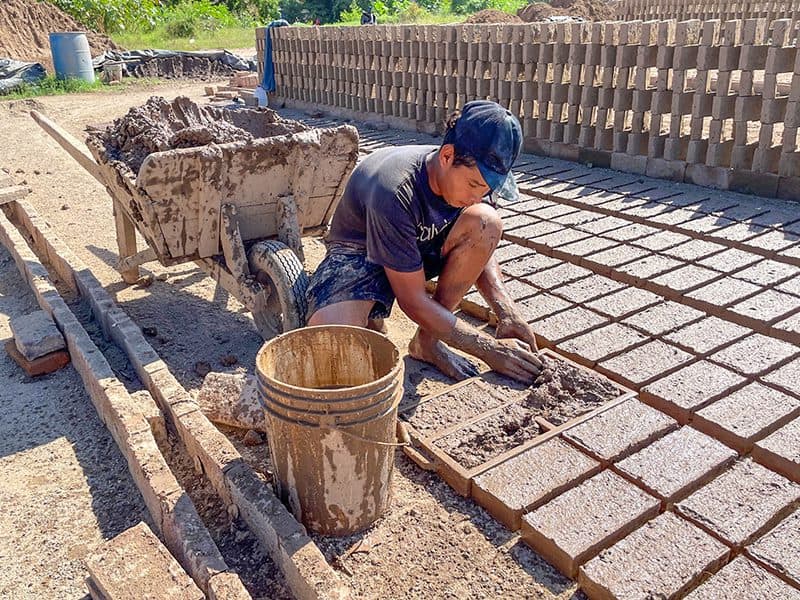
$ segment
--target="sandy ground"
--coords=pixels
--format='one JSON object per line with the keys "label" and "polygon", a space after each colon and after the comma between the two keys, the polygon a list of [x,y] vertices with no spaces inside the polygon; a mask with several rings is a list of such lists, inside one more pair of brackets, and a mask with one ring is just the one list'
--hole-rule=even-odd
{"label": "sandy ground", "polygon": [[[105,540],[148,516],[119,452],[102,426],[72,367],[34,382],[24,377],[4,354],[0,357],[0,372],[11,385],[0,387],[0,397],[9,416],[0,425],[0,472],[3,513],[0,517],[0,598],[84,598],[82,557]],[[0,166],[34,189],[29,200],[140,326],[151,328],[150,342],[191,394],[203,383],[194,366],[205,361],[216,371],[251,370],[261,341],[247,310],[190,263],[167,268],[151,262],[142,270],[161,276],[150,287],[126,286],[113,269],[117,251],[109,195],[28,117],[30,108],[42,111],[80,138],[85,125],[107,122],[155,94],[170,98],[180,94],[200,98],[203,84],[176,83],[155,88],[133,88],[118,94],[79,95],[0,103]],[[367,533],[342,540],[317,540],[325,554],[352,584],[358,598],[569,598],[575,594],[575,584],[564,578],[472,502],[459,497],[435,475],[424,472],[398,452],[394,481],[395,498],[391,512]],[[242,523],[230,523],[215,497],[187,466],[178,448],[166,450],[174,470],[192,495],[230,566],[238,571],[255,598],[288,598],[280,575]],[[36,305],[5,251],[0,248],[0,339],[9,337],[8,318],[34,310]],[[406,397],[422,396],[452,383],[427,366],[406,357]],[[390,337],[404,350],[415,329],[397,308],[388,323]],[[112,365],[131,391],[141,386],[123,359],[113,359]],[[266,471],[266,445],[241,449],[255,467]],[[307,268],[313,268],[325,252],[319,240],[306,240]],[[223,367],[222,357],[235,356],[239,364]],[[239,432],[227,431],[239,446]],[[338,558],[357,545],[357,552]]]}

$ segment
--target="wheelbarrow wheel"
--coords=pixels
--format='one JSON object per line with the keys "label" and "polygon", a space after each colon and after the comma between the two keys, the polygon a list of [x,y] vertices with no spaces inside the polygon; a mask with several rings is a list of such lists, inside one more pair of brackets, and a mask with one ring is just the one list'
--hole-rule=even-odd
{"label": "wheelbarrow wheel", "polygon": [[250,268],[257,281],[264,286],[265,301],[261,309],[253,312],[254,319],[262,336],[267,337],[305,326],[307,307],[306,292],[308,285],[308,277],[299,258],[289,247],[278,241],[270,240],[256,243],[250,250],[248,258]]}

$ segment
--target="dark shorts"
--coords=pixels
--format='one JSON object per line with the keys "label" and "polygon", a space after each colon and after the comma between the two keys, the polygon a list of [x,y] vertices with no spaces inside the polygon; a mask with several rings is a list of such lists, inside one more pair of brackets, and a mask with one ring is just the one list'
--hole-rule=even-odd
{"label": "dark shorts", "polygon": [[[369,300],[375,303],[369,315],[370,319],[387,318],[396,299],[383,266],[368,261],[365,253],[335,247],[330,248],[326,256],[310,279],[307,295],[309,317],[322,308],[341,302],[357,300]],[[423,255],[423,265],[426,279],[431,279],[439,275],[445,263],[441,250],[446,236],[443,235],[440,245],[427,255]]]}

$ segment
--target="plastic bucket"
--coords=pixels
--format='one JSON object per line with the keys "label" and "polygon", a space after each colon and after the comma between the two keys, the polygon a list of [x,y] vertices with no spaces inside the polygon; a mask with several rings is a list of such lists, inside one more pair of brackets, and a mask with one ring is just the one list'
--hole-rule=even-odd
{"label": "plastic bucket", "polygon": [[277,493],[299,521],[312,531],[328,535],[346,535],[363,530],[388,510],[391,498],[390,484],[394,461],[397,407],[402,396],[403,367],[397,347],[383,335],[367,329],[347,326],[319,326],[290,331],[265,343],[255,359],[259,392],[266,414],[267,433]]}
{"label": "plastic bucket", "polygon": [[111,62],[103,65],[103,78],[106,83],[117,83],[123,80],[123,62]]}
{"label": "plastic bucket", "polygon": [[91,53],[86,34],[81,32],[58,32],[49,34],[51,50],[56,76],[61,79],[70,78],[76,78],[91,82],[96,81],[91,57]]}

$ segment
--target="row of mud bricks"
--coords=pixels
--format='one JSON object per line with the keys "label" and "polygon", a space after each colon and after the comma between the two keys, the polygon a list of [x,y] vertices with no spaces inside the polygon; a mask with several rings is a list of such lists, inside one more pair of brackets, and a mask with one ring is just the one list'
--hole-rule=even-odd
{"label": "row of mud bricks", "polygon": [[[800,197],[800,152],[797,145],[800,122],[800,55],[792,20],[754,19],[742,21],[674,21],[586,23],[535,23],[515,25],[385,26],[363,28],[279,28],[271,30],[278,96],[286,100],[330,106],[363,119],[371,114],[392,124],[426,130],[443,124],[448,114],[474,99],[487,98],[501,103],[521,119],[526,151],[652,176],[771,196]],[[266,30],[260,29],[258,44],[263,47]]]}
{"label": "row of mud bricks", "polygon": [[797,0],[619,0],[615,17],[622,21],[640,19],[675,19],[679,20],[700,19],[717,19],[726,20],[760,18],[771,20],[787,18],[797,18],[796,14],[800,9]]}

